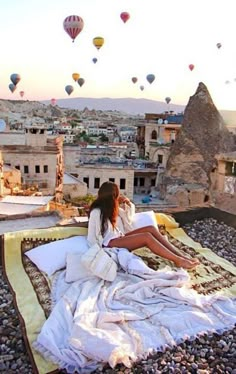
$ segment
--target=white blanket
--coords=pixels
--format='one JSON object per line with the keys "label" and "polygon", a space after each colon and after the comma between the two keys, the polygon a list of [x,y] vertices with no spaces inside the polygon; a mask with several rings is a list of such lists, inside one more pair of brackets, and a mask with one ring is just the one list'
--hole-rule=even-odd
{"label": "white blanket", "polygon": [[112,368],[121,362],[129,368],[135,360],[145,357],[155,350],[162,350],[168,346],[172,346],[188,338],[194,338],[199,334],[211,331],[221,332],[234,326],[236,322],[236,301],[220,296],[202,296],[189,288],[189,274],[184,270],[180,269],[176,271],[167,268],[161,271],[150,270],[141,260],[124,249],[114,252],[122,267],[119,271],[117,276],[113,283],[104,281],[96,277],[91,277],[69,284],[65,284],[65,271],[61,271],[55,284],[54,294],[56,303],[50,316],[43,326],[34,347],[47,358],[58,364],[61,368],[65,368],[68,373],[90,373],[100,365],[108,362]]}

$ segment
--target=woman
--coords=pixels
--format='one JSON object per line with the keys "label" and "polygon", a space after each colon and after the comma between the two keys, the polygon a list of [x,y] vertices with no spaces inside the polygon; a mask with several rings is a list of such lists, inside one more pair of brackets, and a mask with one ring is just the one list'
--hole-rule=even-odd
{"label": "woman", "polygon": [[148,226],[133,230],[131,230],[130,217],[127,217],[127,220],[122,222],[121,217],[125,215],[125,210],[120,207],[120,203],[125,207],[126,204],[131,207],[132,203],[125,197],[120,195],[118,186],[114,183],[110,181],[103,183],[99,190],[97,199],[91,204],[90,208],[88,230],[88,241],[89,245],[98,244],[105,247],[111,247],[126,248],[130,251],[146,246],[154,253],[166,259],[174,262],[177,267],[182,267],[186,269],[191,269],[199,264],[199,259],[190,259],[180,254],[175,247],[172,246],[158,230],[155,226]]}

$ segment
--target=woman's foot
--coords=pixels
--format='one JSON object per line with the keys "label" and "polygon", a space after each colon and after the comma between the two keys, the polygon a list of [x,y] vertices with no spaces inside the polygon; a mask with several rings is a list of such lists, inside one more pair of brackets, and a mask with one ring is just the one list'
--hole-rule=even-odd
{"label": "woman's foot", "polygon": [[189,270],[195,268],[200,263],[198,259],[194,258],[196,259],[190,259],[192,260],[188,259],[179,257],[179,258],[176,262],[175,260],[175,264],[177,267],[181,267],[188,270],[189,268]]}

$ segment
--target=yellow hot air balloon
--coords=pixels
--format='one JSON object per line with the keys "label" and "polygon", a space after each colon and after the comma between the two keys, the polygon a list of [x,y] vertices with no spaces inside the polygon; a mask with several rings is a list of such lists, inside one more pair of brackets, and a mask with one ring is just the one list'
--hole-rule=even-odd
{"label": "yellow hot air balloon", "polygon": [[80,74],[78,73],[74,73],[73,72],[72,77],[75,82],[77,82],[80,77]]}
{"label": "yellow hot air balloon", "polygon": [[104,38],[102,37],[96,37],[94,38],[93,39],[93,43],[94,45],[98,50],[103,46],[104,42]]}

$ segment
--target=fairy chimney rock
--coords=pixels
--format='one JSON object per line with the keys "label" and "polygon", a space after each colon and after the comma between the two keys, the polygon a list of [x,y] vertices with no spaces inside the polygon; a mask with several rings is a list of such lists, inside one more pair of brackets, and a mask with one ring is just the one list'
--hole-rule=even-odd
{"label": "fairy chimney rock", "polygon": [[191,203],[192,190],[201,191],[203,197],[197,199],[199,203],[208,199],[210,184],[210,175],[217,164],[215,156],[220,153],[229,152],[235,149],[234,141],[232,135],[228,130],[221,115],[215,106],[205,84],[200,82],[194,95],[190,97],[189,101],[185,110],[183,124],[174,144],[172,145],[161,188],[162,197],[169,201],[177,203],[177,194],[181,194],[181,201],[183,201],[183,192],[186,196],[182,205],[195,205]]}

